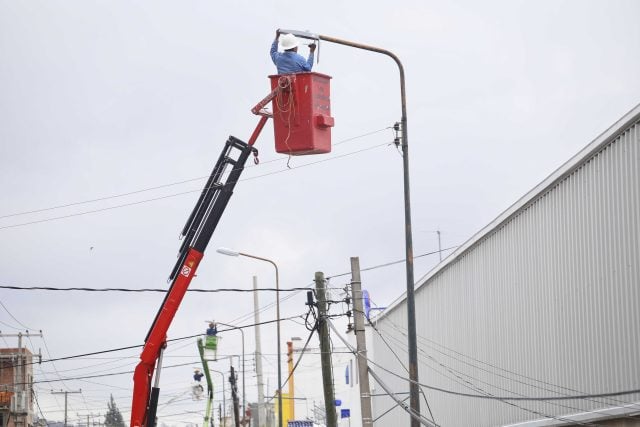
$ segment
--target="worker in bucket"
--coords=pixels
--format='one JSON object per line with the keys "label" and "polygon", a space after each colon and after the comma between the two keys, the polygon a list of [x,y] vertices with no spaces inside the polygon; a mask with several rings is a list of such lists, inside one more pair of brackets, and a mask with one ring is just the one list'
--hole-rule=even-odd
{"label": "worker in bucket", "polygon": [[[297,53],[300,42],[293,34],[282,34],[277,30],[275,39],[272,44],[270,52],[272,60],[276,66],[278,74],[288,74],[306,72],[311,71],[314,63],[314,53],[317,46],[313,43],[309,45],[310,52],[307,59]],[[278,52],[278,43],[279,43],[284,52]]]}
{"label": "worker in bucket", "polygon": [[204,375],[199,369],[195,369],[193,377],[195,382],[200,382],[202,378]]}
{"label": "worker in bucket", "polygon": [[196,368],[194,371],[194,375],[193,376],[194,382],[192,385],[192,399],[195,400],[200,400],[204,391],[204,389],[201,383],[200,382],[202,378],[204,375],[200,370]]}
{"label": "worker in bucket", "polygon": [[217,332],[217,324],[213,321],[209,322],[209,327],[206,331],[205,348],[214,352],[214,361],[217,360],[217,345],[218,341]]}

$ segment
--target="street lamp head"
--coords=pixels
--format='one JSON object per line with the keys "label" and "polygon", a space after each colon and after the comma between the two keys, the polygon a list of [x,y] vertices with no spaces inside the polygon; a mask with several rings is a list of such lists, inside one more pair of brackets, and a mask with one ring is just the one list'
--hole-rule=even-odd
{"label": "street lamp head", "polygon": [[220,247],[222,248],[219,248],[215,251],[217,252],[224,255],[237,257],[241,254],[237,251],[235,251],[231,249]]}

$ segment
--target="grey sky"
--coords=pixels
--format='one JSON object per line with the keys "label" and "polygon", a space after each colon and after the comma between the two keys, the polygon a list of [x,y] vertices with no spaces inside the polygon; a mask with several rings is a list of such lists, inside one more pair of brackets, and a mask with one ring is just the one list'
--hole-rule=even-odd
{"label": "grey sky", "polygon": [[[436,230],[441,229],[444,248],[462,243],[640,101],[640,3],[636,1],[433,1],[296,3],[275,1],[262,2],[72,1],[4,1],[0,5],[0,216],[137,191],[208,175],[228,134],[247,140],[258,120],[248,110],[270,91],[266,76],[275,72],[267,52],[277,27],[301,29],[386,48],[398,54],[406,67],[415,255],[437,250]],[[206,254],[193,288],[251,287],[251,275],[258,274],[261,286],[273,287],[273,269],[250,260],[228,258],[214,252],[221,245],[274,259],[280,265],[282,288],[307,286],[316,270],[331,275],[348,272],[350,256],[360,256],[363,268],[404,258],[401,160],[388,129],[400,116],[398,73],[393,61],[379,55],[322,42],[316,71],[332,75],[333,154],[293,158],[288,172],[285,159],[275,153],[270,123],[258,141],[262,164],[246,170]],[[164,288],[179,245],[178,235],[205,180],[198,180],[152,191],[33,214],[0,218],[0,284],[18,286]],[[142,343],[163,295],[159,294],[106,294],[14,291],[0,289],[0,300],[25,326],[43,330],[52,358]],[[71,413],[104,412],[110,392],[125,413],[130,404],[131,376],[121,375],[92,380],[37,384],[41,406],[47,418],[62,419],[62,399],[49,395],[50,388],[84,389],[84,398],[70,396]],[[253,323],[251,294],[193,294],[188,294],[169,333],[170,338],[199,334],[211,317],[224,322]],[[117,372],[133,368],[139,351],[131,350],[106,357],[133,357],[77,371],[65,371],[108,361],[94,359],[44,364],[36,369],[36,380],[70,377],[108,369]],[[363,284],[380,306],[403,294],[405,283],[403,264],[363,273]],[[165,370],[162,393],[165,401],[189,389],[191,366]],[[168,348],[169,364],[197,362],[195,343],[191,340]],[[187,191],[193,192],[133,206],[18,227],[14,225],[151,199]],[[275,383],[275,327],[262,329],[271,389]],[[283,302],[283,317],[305,313],[304,294]],[[236,333],[224,334],[221,353],[239,353],[240,343]],[[167,405],[164,414],[202,410],[202,402]],[[425,274],[438,259],[433,256],[416,259],[416,278]],[[283,337],[307,335],[301,325],[283,323]],[[201,421],[196,414],[167,417],[166,422]],[[361,153],[305,167],[297,167],[364,149]],[[247,376],[247,395],[255,399],[255,378]],[[1,309],[0,322],[21,327]],[[253,330],[247,330],[247,352],[253,351]],[[274,301],[272,293],[261,293],[263,305]],[[344,287],[347,276],[335,279],[330,286]],[[342,141],[379,130],[383,131],[337,145]],[[274,311],[262,312],[262,320],[272,320]],[[33,339],[34,348],[45,347],[41,339]],[[2,325],[2,332],[16,332],[10,326]]]}

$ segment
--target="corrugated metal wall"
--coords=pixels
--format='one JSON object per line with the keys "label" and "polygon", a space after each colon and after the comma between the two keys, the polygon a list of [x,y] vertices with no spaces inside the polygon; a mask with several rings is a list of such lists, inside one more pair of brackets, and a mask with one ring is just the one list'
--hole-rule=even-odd
{"label": "corrugated metal wall", "polygon": [[[507,212],[424,279],[416,291],[419,373],[421,382],[449,390],[482,395],[552,396],[640,389],[640,111],[638,107],[580,154],[521,200],[511,212]],[[508,402],[462,397],[425,389],[436,422],[446,427],[463,426],[492,426],[575,413],[639,401],[640,394],[585,400],[526,402],[518,401]],[[380,318],[377,327],[386,341],[403,361],[407,361],[406,306],[402,301]],[[374,334],[373,344],[377,363],[403,376],[408,376],[382,339]],[[376,427],[409,425],[408,417],[399,408],[377,420]],[[378,372],[398,391],[408,391],[407,383],[378,368]],[[376,417],[394,405],[389,398],[378,396],[373,399]],[[423,399],[421,412],[428,413]]]}

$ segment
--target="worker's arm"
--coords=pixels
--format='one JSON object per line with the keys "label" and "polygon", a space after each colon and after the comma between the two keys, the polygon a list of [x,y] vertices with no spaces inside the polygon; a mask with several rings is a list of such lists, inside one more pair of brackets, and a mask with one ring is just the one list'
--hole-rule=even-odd
{"label": "worker's arm", "polygon": [[307,60],[303,67],[305,71],[311,71],[312,68],[314,64],[314,54],[316,47],[315,43],[313,43],[309,45],[310,52]]}
{"label": "worker's arm", "polygon": [[273,63],[277,65],[276,61],[280,54],[277,50],[278,46],[278,41],[279,33],[276,38],[272,43],[270,53]]}

